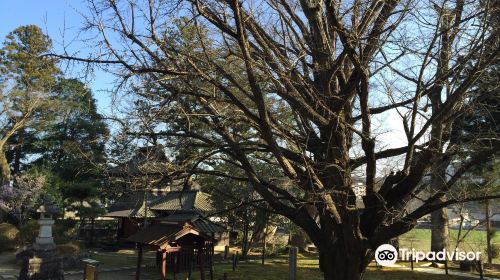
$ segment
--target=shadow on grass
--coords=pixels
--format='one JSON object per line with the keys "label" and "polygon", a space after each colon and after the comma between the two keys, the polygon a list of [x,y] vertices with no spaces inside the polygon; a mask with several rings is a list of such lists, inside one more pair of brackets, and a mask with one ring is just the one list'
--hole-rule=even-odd
{"label": "shadow on grass", "polygon": [[[287,279],[288,271],[288,264],[281,259],[276,259],[270,260],[264,265],[256,262],[240,263],[236,271],[233,273],[231,264],[217,264],[214,268],[214,279],[222,280],[224,273],[227,273],[227,279],[232,280],[283,280]],[[463,277],[440,275],[436,275],[419,272],[399,271],[392,269],[379,269],[370,267],[364,278],[366,280],[384,280],[388,279],[395,280],[414,280],[418,279],[433,280],[459,280],[468,279]],[[300,260],[298,264],[297,278],[309,280],[322,280],[323,277],[317,265],[317,260]],[[148,268],[144,270],[143,279],[159,279],[159,271],[155,268]],[[201,279],[199,271],[193,271],[191,279],[196,280]],[[186,279],[187,274],[181,273],[177,275],[177,279]],[[172,274],[169,273],[167,279],[174,279]]]}

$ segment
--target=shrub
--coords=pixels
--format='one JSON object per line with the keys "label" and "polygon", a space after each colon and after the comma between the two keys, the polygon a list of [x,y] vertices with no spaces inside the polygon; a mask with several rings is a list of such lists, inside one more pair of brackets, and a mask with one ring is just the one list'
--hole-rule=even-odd
{"label": "shrub", "polygon": [[31,244],[34,242],[39,230],[39,226],[36,220],[30,220],[20,227],[20,242],[25,245]]}
{"label": "shrub", "polygon": [[19,243],[19,230],[14,226],[10,224],[6,223],[2,223],[1,225],[0,223],[0,252],[2,251],[15,249],[16,247]]}
{"label": "shrub", "polygon": [[492,244],[491,249],[492,258],[498,258],[500,255],[500,245],[496,244]]}
{"label": "shrub", "polygon": [[[62,244],[70,242],[75,234],[76,228],[74,227],[74,223],[61,221],[56,221],[55,225],[52,228],[53,237],[56,244]],[[26,223],[20,227],[20,237],[22,244],[28,245],[33,243],[37,235],[39,230],[39,226],[36,220],[31,220]]]}
{"label": "shrub", "polygon": [[287,245],[279,244],[278,245],[270,246],[269,245],[266,249],[266,257],[277,257],[287,252],[288,247]]}
{"label": "shrub", "polygon": [[59,245],[57,245],[57,247],[58,253],[62,255],[71,254],[79,254],[80,252],[80,248],[78,244],[71,242],[68,243]]}
{"label": "shrub", "polygon": [[491,239],[493,239],[497,233],[497,232],[496,228],[492,227],[491,227],[489,231],[489,232]]}
{"label": "shrub", "polygon": [[66,268],[75,268],[81,265],[80,258],[80,247],[78,244],[71,242],[65,244],[57,245],[57,250],[60,256],[62,257],[63,265]]}
{"label": "shrub", "polygon": [[62,220],[57,220],[54,226],[53,227],[53,232],[54,240],[56,244],[63,244],[71,242],[75,239],[74,237],[76,236],[78,228],[75,220],[67,219],[60,219]]}

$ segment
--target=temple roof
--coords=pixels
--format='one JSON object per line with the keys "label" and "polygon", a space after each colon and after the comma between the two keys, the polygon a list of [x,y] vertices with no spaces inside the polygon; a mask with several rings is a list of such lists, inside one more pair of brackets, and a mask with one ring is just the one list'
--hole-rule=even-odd
{"label": "temple roof", "polygon": [[119,200],[115,202],[112,206],[108,207],[108,213],[103,216],[110,217],[123,218],[127,217],[134,218],[144,218],[146,210],[145,204],[147,204],[147,217],[152,218],[157,217],[161,213],[168,213],[172,214],[187,213],[199,214],[204,215],[214,210],[214,209],[210,195],[199,191],[174,191],[172,192],[147,192],[147,200],[144,198],[145,192],[135,192],[131,194],[122,196]]}
{"label": "temple roof", "polygon": [[193,211],[205,213],[210,212],[214,210],[211,199],[209,194],[204,193],[200,191],[175,191],[167,193],[165,196],[160,197],[155,201],[151,205],[151,210],[160,211]]}
{"label": "temple roof", "polygon": [[169,224],[189,224],[196,228],[201,232],[207,234],[218,233],[226,231],[225,227],[217,223],[213,222],[206,218],[198,214],[192,213],[176,213],[170,215],[166,217],[158,218],[157,220],[164,223]]}

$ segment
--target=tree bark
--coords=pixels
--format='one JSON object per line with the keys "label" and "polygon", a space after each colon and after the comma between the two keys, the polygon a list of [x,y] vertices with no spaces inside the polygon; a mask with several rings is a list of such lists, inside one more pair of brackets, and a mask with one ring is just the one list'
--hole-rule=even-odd
{"label": "tree bark", "polygon": [[487,244],[487,261],[491,266],[493,257],[492,250],[491,241],[493,233],[491,227],[490,211],[489,200],[485,200],[485,220],[486,224]]}
{"label": "tree bark", "polygon": [[339,240],[328,246],[322,246],[318,247],[320,254],[320,267],[324,275],[324,280],[361,280],[368,264],[365,257],[366,255],[366,250],[356,253],[348,248],[344,242]]}
{"label": "tree bark", "polygon": [[445,207],[431,213],[431,223],[432,227],[431,234],[431,251],[437,252],[441,251],[447,247],[449,231],[448,230],[448,212],[446,207]]}
{"label": "tree bark", "polygon": [[9,165],[5,154],[5,150],[3,146],[1,147],[0,148],[0,183],[1,185],[9,183],[11,174]]}
{"label": "tree bark", "polygon": [[[444,207],[431,213],[431,251],[436,252],[441,251],[447,247],[449,231],[448,228],[448,212],[446,207]],[[447,160],[440,160],[432,166],[431,173],[431,183],[430,189],[435,192],[439,192],[442,186],[446,184],[446,170],[449,163]],[[446,201],[446,196],[442,196],[436,203],[441,203]]]}
{"label": "tree bark", "polygon": [[23,151],[22,147],[24,143],[24,141],[25,129],[23,128],[19,130],[18,135],[18,142],[14,150],[13,175],[14,173],[14,175],[20,172],[21,164],[21,160]]}

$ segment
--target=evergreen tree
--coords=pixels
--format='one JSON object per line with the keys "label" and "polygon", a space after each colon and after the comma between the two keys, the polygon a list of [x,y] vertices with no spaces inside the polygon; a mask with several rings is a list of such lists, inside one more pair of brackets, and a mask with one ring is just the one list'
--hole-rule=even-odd
{"label": "evergreen tree", "polygon": [[[108,131],[102,117],[97,111],[96,103],[91,91],[81,82],[75,79],[66,79],[57,65],[57,60],[44,55],[52,49],[51,39],[36,25],[18,27],[7,36],[0,53],[1,80],[4,86],[0,101],[7,113],[1,117],[6,124],[4,130],[0,129],[0,135],[4,141],[0,146],[4,151],[0,156],[3,178],[10,178],[10,172],[18,173],[32,169],[46,178],[45,190],[49,192],[61,202],[67,198],[69,202],[81,199],[75,197],[72,186],[90,188],[85,192],[95,194],[97,187],[101,185],[100,170],[106,160],[105,147]],[[11,116],[23,116],[16,119]]]}
{"label": "evergreen tree", "polygon": [[40,28],[34,25],[20,26],[8,34],[2,48],[0,50],[0,81],[3,85],[0,100],[0,120],[2,125],[0,129],[0,166],[1,172],[0,183],[8,183],[11,179],[11,170],[5,154],[9,149],[15,153],[13,162],[15,171],[19,170],[21,159],[21,147],[29,138],[29,127],[38,126],[37,122],[42,120],[36,116],[48,106],[48,93],[51,92],[61,71],[57,67],[55,59],[42,56],[51,49],[52,43],[49,37],[44,34]]}

